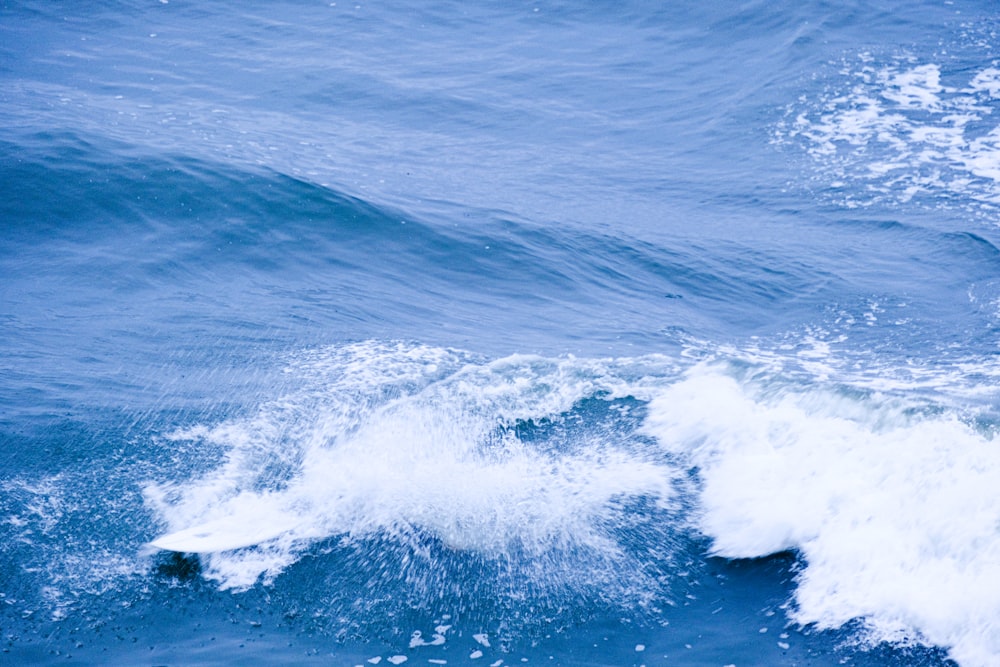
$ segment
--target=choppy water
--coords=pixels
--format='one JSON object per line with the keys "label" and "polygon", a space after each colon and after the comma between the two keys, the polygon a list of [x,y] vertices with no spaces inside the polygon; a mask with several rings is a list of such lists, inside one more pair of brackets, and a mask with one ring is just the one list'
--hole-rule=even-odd
{"label": "choppy water", "polygon": [[[266,3],[158,1],[88,3],[0,2],[0,596],[1,663],[261,664],[867,665],[993,665],[1000,661],[1000,450],[997,446],[1000,312],[1000,19],[990,2],[842,3]],[[188,557],[148,547],[160,535],[217,520],[251,529],[287,521],[287,531],[256,546]]]}

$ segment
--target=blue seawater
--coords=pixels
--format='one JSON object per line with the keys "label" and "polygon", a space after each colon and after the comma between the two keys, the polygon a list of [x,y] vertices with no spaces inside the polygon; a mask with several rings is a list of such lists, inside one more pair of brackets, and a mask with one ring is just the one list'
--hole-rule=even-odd
{"label": "blue seawater", "polygon": [[[0,664],[842,665],[1000,665],[1000,21],[995,3],[952,0],[902,2],[563,2],[116,0],[76,3],[0,1]],[[150,545],[163,536],[206,525],[230,534],[224,550],[178,554]]]}

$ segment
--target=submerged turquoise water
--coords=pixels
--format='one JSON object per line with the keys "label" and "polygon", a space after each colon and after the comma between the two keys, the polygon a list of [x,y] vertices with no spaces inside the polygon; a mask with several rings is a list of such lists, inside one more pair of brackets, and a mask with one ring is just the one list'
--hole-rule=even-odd
{"label": "submerged turquoise water", "polygon": [[[0,660],[21,663],[261,664],[870,665],[993,665],[1000,655],[1000,451],[995,444],[1000,313],[1000,163],[998,22],[991,3],[514,3],[241,3],[164,0],[75,7],[29,2],[0,4],[0,466]],[[214,521],[255,528],[293,516],[285,533],[255,546],[208,554],[171,554],[147,546],[157,536]]]}

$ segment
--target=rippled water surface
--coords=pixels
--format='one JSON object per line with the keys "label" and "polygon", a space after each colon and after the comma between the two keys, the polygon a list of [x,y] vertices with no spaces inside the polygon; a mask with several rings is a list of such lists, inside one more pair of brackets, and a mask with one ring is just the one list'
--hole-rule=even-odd
{"label": "rippled water surface", "polygon": [[370,3],[133,0],[86,5],[0,1],[0,581],[0,663],[293,664],[831,665],[984,667],[1000,661],[1000,450],[997,446],[1000,309],[1000,23],[991,2],[835,3]]}

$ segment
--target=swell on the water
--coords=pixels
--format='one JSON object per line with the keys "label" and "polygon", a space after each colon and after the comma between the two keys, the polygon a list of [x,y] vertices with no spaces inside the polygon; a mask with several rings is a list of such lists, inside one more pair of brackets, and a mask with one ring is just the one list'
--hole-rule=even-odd
{"label": "swell on the water", "polygon": [[[413,204],[413,211],[346,194],[350,191],[252,164],[218,162],[184,154],[161,153],[79,132],[33,132],[5,141],[0,156],[0,214],[11,222],[0,249],[8,274],[11,350],[23,356],[63,348],[69,326],[80,357],[104,363],[100,373],[73,358],[56,370],[75,383],[93,384],[97,375],[118,379],[131,394],[158,383],[158,371],[143,366],[174,344],[195,357],[210,348],[183,337],[166,340],[164,331],[200,332],[222,341],[217,354],[245,355],[246,366],[254,366],[252,344],[259,342],[278,350],[330,341],[392,337],[507,354],[517,351],[596,353],[622,341],[661,351],[665,331],[727,332],[736,322],[743,331],[772,328],[778,309],[790,320],[826,301],[847,284],[830,263],[801,261],[799,248],[775,243],[764,250],[719,229],[696,238],[678,221],[656,242],[569,224],[537,223],[503,211],[477,211],[456,203]],[[23,358],[12,362],[16,379],[38,380]],[[178,391],[178,401],[212,400],[196,391]],[[116,360],[133,358],[124,368],[147,377],[123,378]],[[88,386],[84,401],[106,394],[103,386]],[[24,388],[12,382],[11,393]]]}

